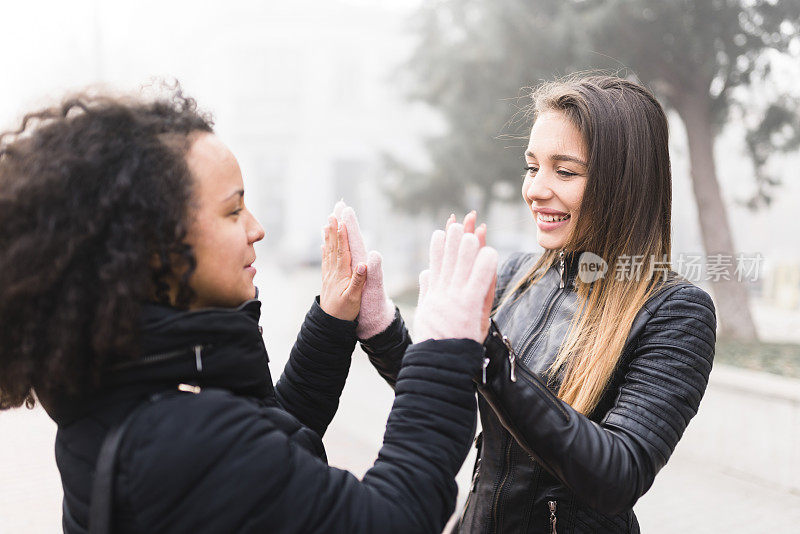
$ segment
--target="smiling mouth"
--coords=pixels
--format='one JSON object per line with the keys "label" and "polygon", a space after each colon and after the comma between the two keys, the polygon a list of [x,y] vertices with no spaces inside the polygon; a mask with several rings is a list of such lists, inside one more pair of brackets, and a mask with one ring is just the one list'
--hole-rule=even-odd
{"label": "smiling mouth", "polygon": [[558,222],[565,221],[571,218],[571,214],[568,214],[561,216],[545,214],[539,212],[537,215],[537,220],[544,222]]}

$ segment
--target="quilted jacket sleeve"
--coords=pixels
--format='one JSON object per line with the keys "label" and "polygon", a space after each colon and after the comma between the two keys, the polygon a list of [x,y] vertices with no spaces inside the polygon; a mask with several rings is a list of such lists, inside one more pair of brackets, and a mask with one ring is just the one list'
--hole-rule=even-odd
{"label": "quilted jacket sleeve", "polygon": [[117,490],[123,504],[141,532],[254,532],[298,533],[319,532],[378,533],[439,533],[454,509],[457,489],[454,479],[468,451],[474,431],[476,408],[474,382],[481,366],[482,346],[471,340],[430,340],[409,347],[395,387],[397,392],[377,461],[360,481],[350,473],[330,466],[294,442],[276,423],[269,410],[219,389],[163,401],[139,415],[122,447]]}
{"label": "quilted jacket sleeve", "polygon": [[548,470],[591,507],[606,513],[615,513],[629,508],[650,488],[657,473],[666,463],[690,420],[696,413],[707,384],[714,353],[716,321],[714,305],[707,293],[691,284],[666,290],[671,292],[656,309],[645,308],[643,312],[649,316],[634,348],[627,372],[614,403],[598,424],[573,409],[550,392],[539,376],[529,372],[522,366],[516,366],[516,382],[510,381],[507,354],[498,349],[493,351],[489,382],[479,390],[517,441]]}
{"label": "quilted jacket sleeve", "polygon": [[305,318],[282,375],[275,386],[276,397],[283,408],[322,437],[338,408],[339,400],[347,378],[356,341],[355,322],[337,319],[324,312],[320,306],[317,298]]}

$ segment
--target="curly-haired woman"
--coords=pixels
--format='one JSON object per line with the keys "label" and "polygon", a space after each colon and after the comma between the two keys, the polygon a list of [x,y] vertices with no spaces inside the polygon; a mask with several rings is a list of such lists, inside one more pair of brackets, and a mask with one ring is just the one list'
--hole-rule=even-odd
{"label": "curly-haired woman", "polygon": [[[627,533],[640,531],[632,507],[666,463],[698,407],[706,387],[714,352],[716,319],[712,301],[706,293],[669,269],[671,189],[667,120],[660,104],[643,86],[614,76],[578,76],[540,86],[533,95],[533,123],[526,151],[522,196],[534,219],[544,255],[515,253],[499,270],[494,321],[479,398],[482,434],[476,442],[479,451],[468,501],[455,531],[468,533]],[[390,319],[386,330],[362,343],[381,373],[391,381],[410,340],[399,316]],[[352,241],[361,241],[351,210],[342,213]],[[464,225],[475,227],[475,215],[469,214]]]}
{"label": "curly-haired woman", "polygon": [[474,381],[480,372],[496,267],[496,253],[456,227],[433,235],[434,279],[420,302],[417,327],[427,341],[408,348],[396,384],[397,395],[378,460],[362,479],[327,465],[321,439],[334,414],[349,368],[366,269],[362,262],[352,267],[346,230],[332,219],[324,229],[322,292],[309,310],[281,378],[273,388],[259,325],[260,305],[253,282],[255,246],[265,232],[244,204],[243,180],[236,159],[213,133],[211,121],[177,91],[169,101],[82,96],[25,117],[20,130],[0,136],[0,410],[40,401],[58,426],[55,448],[64,491],[63,522],[64,532],[439,532],[453,509],[456,492],[454,477],[466,455],[475,428]]}

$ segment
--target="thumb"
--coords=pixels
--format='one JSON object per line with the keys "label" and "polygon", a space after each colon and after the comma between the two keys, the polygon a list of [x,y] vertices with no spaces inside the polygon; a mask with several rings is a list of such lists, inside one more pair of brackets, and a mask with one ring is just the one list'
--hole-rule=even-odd
{"label": "thumb", "polygon": [[382,256],[379,252],[372,250],[367,256],[367,269],[369,274],[370,286],[375,287],[383,288]]}
{"label": "thumb", "polygon": [[349,284],[345,292],[345,294],[351,297],[356,297],[360,300],[361,295],[367,276],[367,265],[364,263],[359,263],[353,271]]}

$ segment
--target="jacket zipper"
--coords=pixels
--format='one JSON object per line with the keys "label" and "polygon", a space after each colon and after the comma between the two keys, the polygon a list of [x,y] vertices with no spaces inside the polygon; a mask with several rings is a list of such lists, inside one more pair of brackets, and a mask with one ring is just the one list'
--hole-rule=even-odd
{"label": "jacket zipper", "polygon": [[[547,299],[550,303],[546,311],[528,331],[523,339],[529,339],[520,355],[524,355],[524,350],[530,346],[531,340],[535,338],[534,331],[540,330],[549,314],[556,299],[552,298],[565,286],[564,277],[564,253],[563,250],[559,252],[559,269],[560,281],[559,288],[555,289],[549,294]],[[510,459],[510,455],[513,438],[509,435],[505,453],[504,474],[502,479],[495,489],[492,510],[492,516],[494,520],[494,531],[496,532],[499,525],[497,514],[500,499],[503,492],[506,481],[511,470]],[[510,377],[512,381],[516,381],[515,364],[516,355],[510,341],[506,336],[502,336],[502,340],[509,352],[510,372]],[[485,382],[485,367],[484,369],[484,384]]]}
{"label": "jacket zipper", "polygon": [[527,366],[530,358],[524,356],[532,346],[531,355],[535,353],[539,343],[541,340],[540,335],[547,330],[553,319],[553,311],[558,308],[566,297],[567,293],[562,291],[550,304],[546,313],[538,329],[528,340],[525,347],[525,352],[520,352],[523,357],[523,361]]}
{"label": "jacket zipper", "polygon": [[552,500],[548,501],[548,505],[550,513],[550,534],[557,534],[556,526],[557,518],[556,516],[557,502]]}
{"label": "jacket zipper", "polygon": [[141,365],[174,359],[174,358],[186,356],[189,351],[193,352],[195,359],[195,365],[198,372],[201,372],[203,368],[202,359],[202,352],[211,345],[195,345],[190,348],[177,349],[172,351],[150,354],[130,362],[125,362],[114,367],[114,370],[120,370]]}
{"label": "jacket zipper", "polygon": [[[515,368],[516,364],[516,355],[511,342],[507,336],[501,334],[496,326],[496,324],[492,319],[492,322],[495,326],[491,335],[501,340],[508,353],[510,379],[512,382],[516,382],[516,372]],[[486,372],[487,368],[490,363],[490,359],[485,356],[483,366],[483,384],[486,384],[487,379],[486,376]]]}
{"label": "jacket zipper", "polygon": [[[547,323],[550,315],[557,302],[564,299],[563,298],[566,293],[561,293],[559,294],[553,293],[551,299],[545,312],[536,326],[534,330],[529,333],[525,343],[522,348],[518,352],[523,361],[527,363],[527,359],[525,359],[525,354],[543,330]],[[559,292],[562,290],[558,290],[555,292]]]}
{"label": "jacket zipper", "polygon": [[565,422],[569,421],[569,415],[565,409],[556,401],[552,400],[553,394],[546,385],[542,383],[538,376],[528,370],[523,366],[521,368],[523,376],[527,382],[541,391],[545,399],[562,414]]}
{"label": "jacket zipper", "polygon": [[496,488],[492,508],[492,516],[494,521],[493,530],[496,534],[498,531],[499,523],[497,515],[500,498],[504,488],[506,481],[511,470],[510,460],[510,456],[513,439],[513,437],[509,435],[505,453],[504,474],[502,479]]}
{"label": "jacket zipper", "polygon": [[[545,313],[537,319],[521,338],[528,340],[518,354],[522,357],[530,345],[531,339],[535,338],[543,322],[547,318],[553,303],[552,300]],[[492,333],[494,336],[500,338],[502,342],[505,346],[508,352],[509,365],[510,371],[510,381],[516,382],[516,353],[511,342],[507,336],[501,334],[499,330]],[[488,362],[484,361],[483,383],[486,384],[486,366],[488,366]],[[548,295],[547,299],[551,300],[558,291],[556,288]]]}
{"label": "jacket zipper", "polygon": [[559,252],[559,277],[560,279],[559,288],[551,292],[547,299],[548,305],[544,313],[535,324],[535,326],[528,331],[522,339],[526,340],[525,345],[517,352],[523,359],[526,352],[535,339],[540,334],[555,303],[562,295],[558,293],[565,287],[564,273],[565,275],[565,265],[564,254],[563,250]]}

